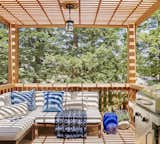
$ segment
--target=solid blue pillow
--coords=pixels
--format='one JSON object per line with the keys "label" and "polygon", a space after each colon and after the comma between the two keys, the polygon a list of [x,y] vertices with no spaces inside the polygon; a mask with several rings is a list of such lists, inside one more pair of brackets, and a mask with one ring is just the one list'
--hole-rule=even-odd
{"label": "solid blue pillow", "polygon": [[59,112],[63,111],[63,109],[62,105],[64,93],[63,91],[61,92],[53,92],[50,91],[42,93],[44,94],[44,99],[43,112]]}
{"label": "solid blue pillow", "polygon": [[36,107],[35,99],[34,95],[35,91],[33,90],[29,91],[25,91],[21,92],[17,91],[12,91],[11,94],[11,102],[12,104],[16,104],[24,102],[27,102],[29,112],[30,111],[31,111],[35,109]]}

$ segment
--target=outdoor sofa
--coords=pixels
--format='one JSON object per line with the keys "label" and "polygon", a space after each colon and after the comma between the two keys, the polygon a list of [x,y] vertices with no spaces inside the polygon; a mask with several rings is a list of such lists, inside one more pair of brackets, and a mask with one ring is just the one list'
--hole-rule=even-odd
{"label": "outdoor sofa", "polygon": [[[57,112],[43,112],[42,108],[44,104],[44,97],[43,95],[44,91],[35,91],[34,96],[35,94],[36,109],[32,111],[28,111],[28,109],[27,105],[23,104],[19,107],[16,109],[11,107],[16,107],[16,104],[14,105],[11,104],[11,92],[0,95],[0,144],[17,144],[26,136],[31,139],[34,139],[38,134],[38,129],[39,127],[43,127],[52,126],[54,129],[55,120],[55,116]],[[80,108],[86,110],[87,114],[87,127],[91,125],[96,127],[98,131],[98,135],[100,138],[101,134],[101,115],[98,108],[99,102],[99,96],[98,92],[90,92],[84,91],[86,92],[64,92],[63,103],[63,108],[65,109],[76,108]],[[4,117],[6,117],[7,118],[3,118],[7,113],[9,115]]]}

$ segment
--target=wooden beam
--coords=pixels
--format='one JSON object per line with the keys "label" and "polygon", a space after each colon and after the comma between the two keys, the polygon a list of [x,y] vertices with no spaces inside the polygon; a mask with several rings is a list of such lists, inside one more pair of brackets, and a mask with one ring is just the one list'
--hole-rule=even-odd
{"label": "wooden beam", "polygon": [[96,22],[99,11],[102,1],[103,0],[99,0],[99,2],[96,13],[95,17],[94,22],[93,24],[97,23]]}
{"label": "wooden beam", "polygon": [[61,12],[62,18],[63,16],[64,24],[66,22],[64,14],[62,8],[60,1],[61,0],[57,0],[59,7],[59,8]]}
{"label": "wooden beam", "polygon": [[8,60],[8,82],[11,83],[17,83],[18,81],[18,76],[19,74],[18,73],[19,63],[18,59],[19,61],[18,50],[18,28],[17,30],[16,25],[14,25],[10,24],[9,29],[9,45]]}
{"label": "wooden beam", "polygon": [[13,14],[3,5],[2,4],[1,2],[0,5],[4,10],[5,10],[11,15],[18,21],[23,25],[25,24],[18,18]]}
{"label": "wooden beam", "polygon": [[135,24],[129,24],[128,27],[128,83],[136,83],[136,28]]}
{"label": "wooden beam", "polygon": [[159,0],[154,4],[153,5],[153,6],[146,11],[136,22],[136,26],[140,25],[140,24],[148,18],[157,10],[158,10],[159,7],[160,9],[160,0]]}
{"label": "wooden beam", "polygon": [[0,16],[0,23],[2,23],[6,25],[7,26],[9,26],[10,22],[7,20],[2,16]]}
{"label": "wooden beam", "polygon": [[112,15],[108,23],[108,26],[110,24],[113,18],[116,13],[116,12],[121,4],[122,2],[122,0],[120,0]]}
{"label": "wooden beam", "polygon": [[79,0],[79,24],[81,24],[81,0]]}
{"label": "wooden beam", "polygon": [[[101,25],[97,24],[93,25],[94,24],[75,24],[74,27],[81,28],[127,28],[127,25]],[[57,24],[49,25],[43,24],[45,25],[42,24],[38,24],[40,25],[17,25],[17,28],[65,28],[65,24]]]}
{"label": "wooden beam", "polygon": [[35,23],[35,24],[39,24],[37,22],[32,16],[24,7],[19,1],[20,0],[16,0],[16,2],[20,5],[18,6],[22,6],[21,7],[28,15]]}
{"label": "wooden beam", "polygon": [[141,0],[137,5],[127,17],[123,22],[122,24],[124,24],[128,19],[136,10],[143,1],[144,0]]}
{"label": "wooden beam", "polygon": [[51,25],[52,23],[47,13],[43,7],[40,1],[38,0],[36,0],[44,13],[48,20]]}

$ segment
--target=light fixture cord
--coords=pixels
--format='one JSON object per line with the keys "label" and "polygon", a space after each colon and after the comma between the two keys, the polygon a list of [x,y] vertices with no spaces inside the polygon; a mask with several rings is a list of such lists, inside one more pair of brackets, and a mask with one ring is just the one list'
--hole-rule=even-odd
{"label": "light fixture cord", "polygon": [[69,4],[69,20],[71,20],[71,15],[70,17],[71,13],[71,6]]}

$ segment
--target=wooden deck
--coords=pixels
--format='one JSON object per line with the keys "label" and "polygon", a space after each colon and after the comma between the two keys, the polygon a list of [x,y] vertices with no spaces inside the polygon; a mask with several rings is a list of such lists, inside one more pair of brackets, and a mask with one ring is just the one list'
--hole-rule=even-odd
{"label": "wooden deck", "polygon": [[104,137],[105,144],[136,144],[135,132],[134,130],[130,128],[131,129],[125,130],[118,130],[117,134],[115,135],[108,135],[104,134],[103,133]]}
{"label": "wooden deck", "polygon": [[83,140],[84,139],[58,139],[54,136],[40,136],[34,140],[32,141],[25,140],[20,144],[75,144],[73,143],[82,144],[136,144],[135,137],[135,131],[131,128],[127,130],[118,130],[117,134],[113,135],[108,135],[104,133],[103,134],[102,138],[98,138],[97,136],[88,136],[87,139]]}

